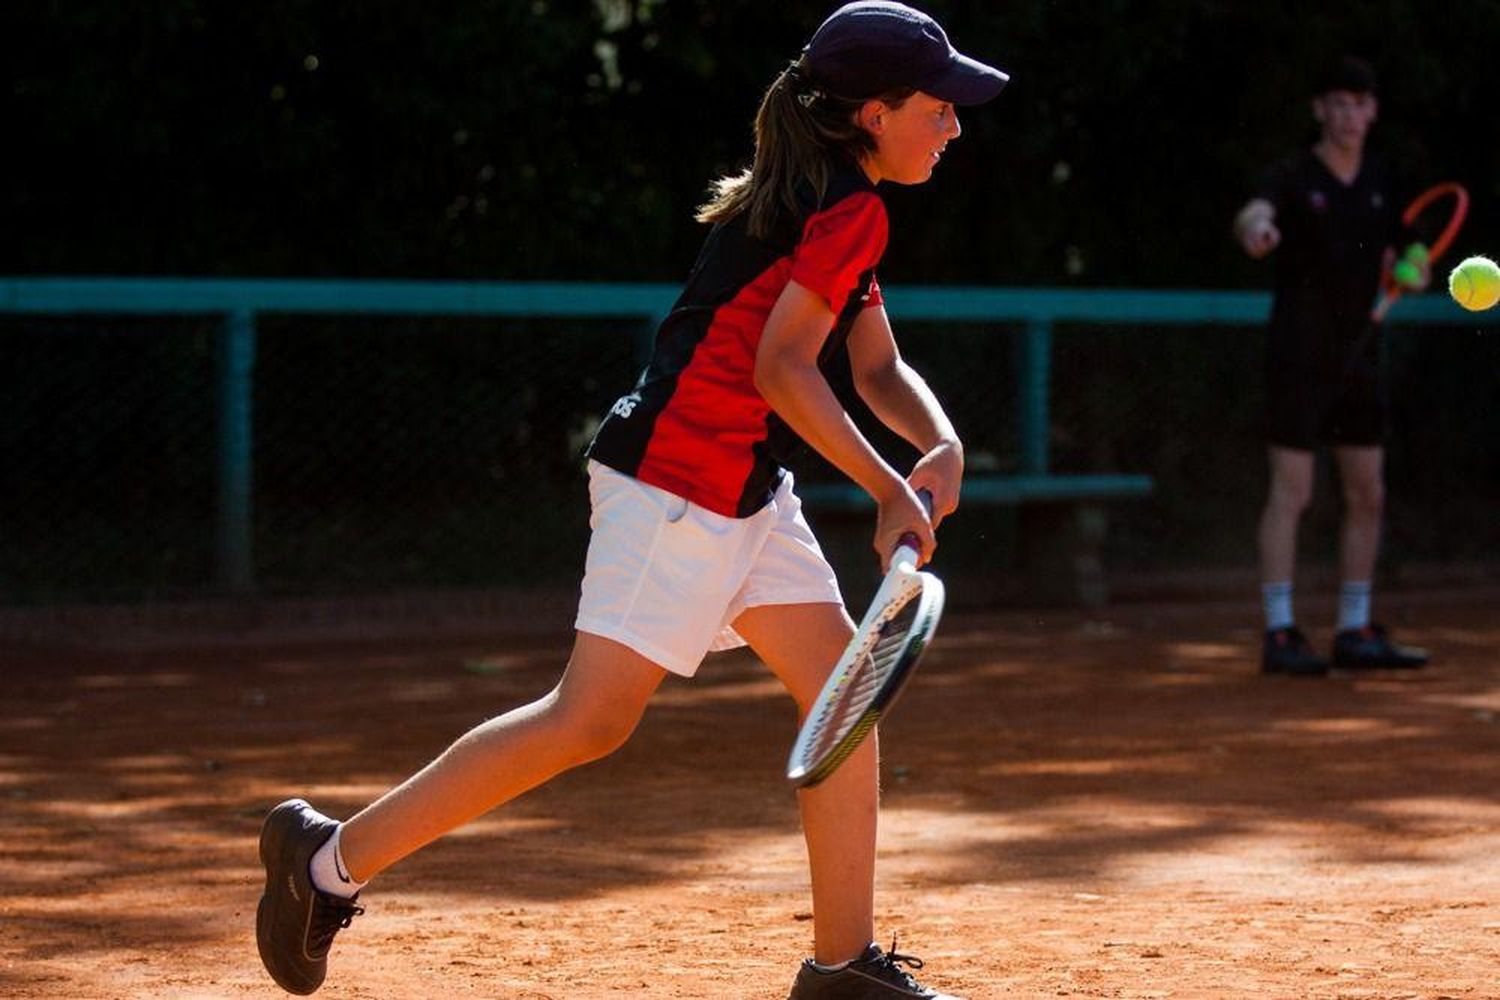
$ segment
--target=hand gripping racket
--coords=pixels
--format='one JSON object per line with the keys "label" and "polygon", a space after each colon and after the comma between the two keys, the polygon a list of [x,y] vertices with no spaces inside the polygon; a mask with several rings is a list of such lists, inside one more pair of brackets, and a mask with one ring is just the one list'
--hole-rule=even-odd
{"label": "hand gripping racket", "polygon": [[[921,542],[909,532],[900,539],[891,560],[890,567],[857,630],[832,671],[801,726],[787,763],[787,779],[798,788],[811,788],[830,776],[855,750],[893,704],[916,667],[938,623],[944,605],[944,587],[936,575],[917,569]],[[930,515],[932,495],[923,489],[917,493]]]}
{"label": "hand gripping racket", "polygon": [[[1425,190],[1405,208],[1402,215],[1402,223],[1415,233],[1420,243],[1413,246],[1431,267],[1446,253],[1466,218],[1469,204],[1469,193],[1460,183],[1446,181]],[[1390,309],[1406,289],[1396,278],[1393,267],[1383,275],[1381,292],[1371,311],[1372,325],[1381,323]]]}

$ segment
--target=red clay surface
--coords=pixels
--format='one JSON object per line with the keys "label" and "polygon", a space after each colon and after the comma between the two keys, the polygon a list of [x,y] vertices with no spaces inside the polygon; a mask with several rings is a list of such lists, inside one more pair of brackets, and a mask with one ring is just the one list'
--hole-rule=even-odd
{"label": "red clay surface", "polygon": [[[1500,998],[1500,599],[1472,591],[1381,601],[1403,638],[1431,646],[1437,664],[1421,674],[1305,681],[1256,675],[1254,607],[1159,605],[1102,612],[950,616],[919,677],[884,730],[886,786],[878,910],[881,933],[926,960],[925,980],[968,997]],[[0,996],[70,998],[279,996],[255,957],[256,833],[265,809],[295,793],[343,816],[422,764],[473,723],[546,691],[568,643],[495,637],[115,651],[4,650],[0,682]],[[406,860],[366,890],[368,913],[339,937],[323,998],[782,997],[811,941],[805,870],[793,800],[779,776],[793,727],[788,703],[755,660],[735,655],[711,660],[697,681],[667,683],[634,740],[612,759],[570,774]]]}

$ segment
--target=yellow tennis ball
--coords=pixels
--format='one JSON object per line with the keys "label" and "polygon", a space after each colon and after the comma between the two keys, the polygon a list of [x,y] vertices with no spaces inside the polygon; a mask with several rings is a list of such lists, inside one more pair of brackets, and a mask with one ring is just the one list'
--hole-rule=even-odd
{"label": "yellow tennis ball", "polygon": [[1454,267],[1449,277],[1450,296],[1462,307],[1471,311],[1483,311],[1495,306],[1500,300],[1500,268],[1495,261],[1483,256],[1471,256]]}

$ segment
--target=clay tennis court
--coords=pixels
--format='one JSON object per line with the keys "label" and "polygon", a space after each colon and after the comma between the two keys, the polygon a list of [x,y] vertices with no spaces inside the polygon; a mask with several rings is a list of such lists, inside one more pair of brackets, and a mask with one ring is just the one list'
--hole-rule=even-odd
{"label": "clay tennis court", "polygon": [[[1500,593],[1471,590],[1383,597],[1381,611],[1406,639],[1433,648],[1436,665],[1422,674],[1304,681],[1255,675],[1255,610],[1238,604],[1129,605],[1100,613],[950,614],[923,670],[883,732],[886,784],[878,926],[928,962],[924,979],[968,997],[1154,997],[1476,998],[1500,996]],[[566,654],[565,629],[544,640],[531,628],[519,639],[504,633],[338,642],[135,643],[124,649],[7,648],[0,681],[0,996],[69,998],[278,996],[255,956],[252,921],[260,888],[254,841],[265,809],[296,793],[341,816],[426,761],[476,721],[544,692]],[[794,802],[780,775],[793,719],[773,680],[747,655],[711,659],[696,682],[667,681],[633,741],[615,757],[569,775],[396,866],[365,893],[369,912],[339,938],[323,998],[783,997],[812,933]],[[1309,601],[1309,623],[1332,616]]]}

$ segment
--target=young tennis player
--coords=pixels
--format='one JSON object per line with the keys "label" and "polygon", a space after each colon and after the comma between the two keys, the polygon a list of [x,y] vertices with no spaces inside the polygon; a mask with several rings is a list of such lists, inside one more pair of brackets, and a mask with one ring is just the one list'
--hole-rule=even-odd
{"label": "young tennis player", "polygon": [[1272,166],[1234,221],[1234,232],[1246,253],[1257,260],[1276,250],[1276,281],[1266,360],[1267,426],[1270,484],[1258,531],[1266,628],[1262,649],[1263,672],[1312,676],[1327,673],[1330,662],[1317,654],[1295,621],[1292,600],[1297,528],[1313,493],[1315,448],[1331,444],[1343,490],[1344,519],[1341,537],[1339,615],[1333,647],[1333,665],[1348,669],[1414,669],[1427,663],[1426,652],[1393,643],[1384,628],[1371,622],[1371,594],[1383,512],[1383,472],[1387,409],[1376,338],[1365,335],[1380,279],[1402,237],[1399,202],[1384,164],[1365,153],[1366,139],[1379,111],[1374,71],[1365,61],[1347,57],[1333,64],[1318,85],[1311,105],[1320,130],[1317,142]]}
{"label": "young tennis player", "polygon": [[[290,992],[311,993],[323,982],[332,937],[364,910],[354,901],[367,880],[430,841],[569,768],[605,756],[625,742],[667,672],[691,677],[707,651],[747,643],[779,678],[804,714],[854,631],[833,575],[804,518],[783,459],[800,441],[811,445],[871,494],[879,505],[874,547],[887,558],[905,531],[919,536],[924,561],[934,549],[933,524],[956,507],[963,467],[962,447],[935,396],[897,352],[875,275],[887,240],[887,218],[876,185],[924,183],[960,129],[954,106],[980,104],[998,95],[1008,76],[956,52],[932,18],[896,2],[856,2],[836,10],[765,93],[756,121],[753,167],[717,182],[698,218],[713,225],[685,289],[656,336],[654,355],[632,391],[615,403],[590,447],[591,536],[571,658],[552,692],[465,733],[431,764],[344,823],[327,818],[298,798],[280,804],[267,816],[259,843],[267,880],[256,923],[260,954],[273,979]],[[829,780],[799,796],[813,895],[814,953],[797,972],[792,998],[934,998],[904,969],[921,963],[875,945],[873,894],[878,786],[876,741],[870,738]],[[837,364],[849,365],[857,389],[876,416],[919,448],[921,457],[907,478],[888,465],[851,422],[823,373]],[[914,493],[931,491],[932,523]]]}

